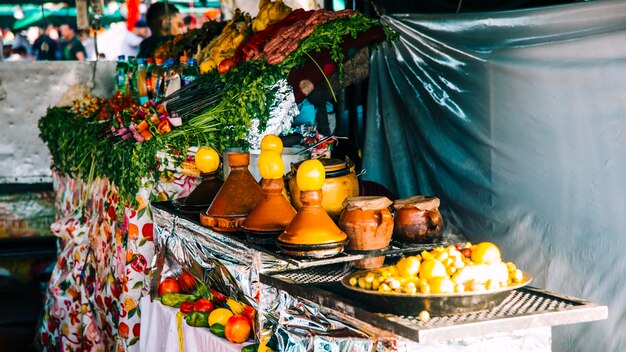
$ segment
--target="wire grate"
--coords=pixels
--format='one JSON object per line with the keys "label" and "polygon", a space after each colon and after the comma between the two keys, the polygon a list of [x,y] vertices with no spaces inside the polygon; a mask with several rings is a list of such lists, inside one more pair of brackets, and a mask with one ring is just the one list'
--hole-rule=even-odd
{"label": "wire grate", "polygon": [[[445,316],[435,316],[425,322],[420,320],[418,316],[400,316],[389,314],[378,314],[396,323],[413,328],[422,329],[435,328],[463,324],[542,313],[568,310],[581,304],[571,301],[532,290],[521,289],[511,291],[501,304],[489,310]],[[299,285],[311,285],[339,293],[343,288],[340,282],[343,277],[358,270],[348,264],[335,264],[281,273],[272,276],[276,278]]]}

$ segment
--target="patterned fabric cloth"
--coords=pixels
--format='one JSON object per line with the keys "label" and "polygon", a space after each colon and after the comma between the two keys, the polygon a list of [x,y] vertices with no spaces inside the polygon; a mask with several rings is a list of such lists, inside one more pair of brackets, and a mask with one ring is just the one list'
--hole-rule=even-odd
{"label": "patterned fabric cloth", "polygon": [[[43,351],[139,351],[140,313],[138,303],[140,298],[148,294],[150,269],[154,254],[152,217],[149,206],[150,199],[170,199],[187,196],[196,184],[196,179],[176,171],[168,180],[161,180],[155,185],[146,181],[137,196],[138,206],[134,208],[119,203],[115,187],[105,179],[96,179],[89,186],[81,181],[66,176],[54,175],[57,220],[51,227],[52,234],[61,239],[57,262],[51,276],[38,333],[37,341]],[[117,208],[124,205],[124,222],[118,221]]]}

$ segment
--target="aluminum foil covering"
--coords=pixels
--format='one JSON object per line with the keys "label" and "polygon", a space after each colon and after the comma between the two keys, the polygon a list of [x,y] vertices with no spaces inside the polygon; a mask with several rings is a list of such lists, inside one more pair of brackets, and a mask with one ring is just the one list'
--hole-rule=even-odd
{"label": "aluminum foil covering", "polygon": [[168,211],[152,206],[155,229],[155,239],[156,253],[153,265],[152,291],[153,296],[161,276],[175,275],[184,269],[219,291],[251,305],[257,309],[257,337],[264,331],[275,331],[271,342],[275,351],[308,351],[312,350],[335,351],[385,351],[389,345],[385,333],[363,322],[320,306],[310,301],[293,297],[284,291],[261,283],[259,273],[271,263],[280,262],[268,255],[250,248],[227,235],[216,232],[179,217]]}
{"label": "aluminum foil covering", "polygon": [[288,84],[286,78],[278,81],[268,89],[275,92],[275,96],[270,109],[270,117],[267,122],[266,128],[262,131],[260,129],[260,123],[258,119],[252,119],[247,138],[250,145],[250,149],[259,149],[261,140],[265,135],[270,134],[278,135],[290,129],[294,117],[300,113],[295,100],[292,87]]}
{"label": "aluminum foil covering", "polygon": [[55,105],[70,86],[80,83],[91,83],[94,95],[106,97],[112,95],[115,62],[82,62],[56,61],[54,62],[5,62],[0,65],[0,109],[4,126],[0,132],[0,183],[37,183],[52,182],[50,167],[51,157],[46,147],[39,137],[38,120],[45,114],[48,107]]}
{"label": "aluminum foil covering", "polygon": [[264,284],[261,299],[262,305],[265,309],[266,317],[277,318],[277,320],[273,321],[275,333],[268,343],[268,347],[276,351],[291,352],[318,351],[381,351],[394,350],[395,340],[375,335],[377,329],[351,318],[329,310],[305,299],[295,298],[283,291]]}

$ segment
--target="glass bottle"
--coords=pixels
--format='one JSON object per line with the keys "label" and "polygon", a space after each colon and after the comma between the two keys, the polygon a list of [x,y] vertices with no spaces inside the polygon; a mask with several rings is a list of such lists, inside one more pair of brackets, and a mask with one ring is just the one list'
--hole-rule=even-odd
{"label": "glass bottle", "polygon": [[126,78],[127,64],[124,55],[119,55],[116,66],[116,70],[115,89],[116,92],[121,92],[126,93]]}
{"label": "glass bottle", "polygon": [[142,105],[148,101],[148,97],[146,85],[146,70],[145,59],[137,59],[137,71],[136,78],[137,96],[139,101]]}
{"label": "glass bottle", "polygon": [[191,58],[192,59],[188,59],[187,66],[183,71],[181,75],[182,87],[186,86],[197,79],[200,75],[200,72],[195,59]]}
{"label": "glass bottle", "polygon": [[153,95],[154,89],[153,84],[154,86],[153,77],[153,72],[155,68],[154,60],[153,58],[149,58],[145,61],[147,62],[146,67],[146,76],[145,81],[146,85],[146,89],[148,96],[149,99],[152,100],[154,99]]}

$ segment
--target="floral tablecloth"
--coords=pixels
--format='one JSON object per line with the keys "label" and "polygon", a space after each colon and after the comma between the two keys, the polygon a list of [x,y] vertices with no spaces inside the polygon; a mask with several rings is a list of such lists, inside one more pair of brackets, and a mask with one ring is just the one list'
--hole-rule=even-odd
{"label": "floral tablecloth", "polygon": [[[57,220],[51,227],[52,234],[59,237],[61,245],[48,287],[43,316],[38,329],[37,342],[44,351],[138,351],[141,313],[138,303],[142,297],[148,295],[151,263],[154,256],[153,225],[149,204],[150,198],[162,199],[186,196],[195,185],[198,178],[176,172],[169,179],[158,182],[145,182],[137,195],[138,207],[119,204],[115,187],[105,179],[95,179],[88,186],[85,182],[66,176],[54,175]],[[117,208],[124,206],[123,222],[118,221]]]}

